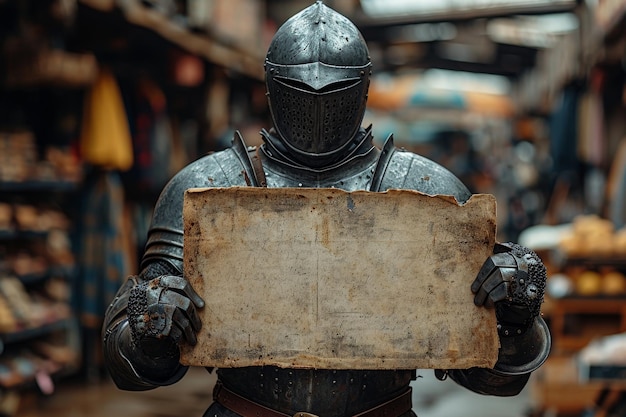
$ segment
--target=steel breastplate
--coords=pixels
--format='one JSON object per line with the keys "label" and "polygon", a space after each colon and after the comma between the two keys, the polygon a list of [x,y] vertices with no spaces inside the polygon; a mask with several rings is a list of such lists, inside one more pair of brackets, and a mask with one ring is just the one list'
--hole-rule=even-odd
{"label": "steel breastplate", "polygon": [[378,405],[396,396],[406,389],[411,380],[415,378],[415,372],[408,370],[384,371],[289,369],[267,366],[265,367],[253,367],[221,369],[217,371],[220,380],[227,388],[252,401],[289,415],[293,415],[298,412],[307,412],[326,417],[341,417],[358,413]]}
{"label": "steel breastplate", "polygon": [[[370,129],[363,129],[363,138],[348,157],[336,165],[323,170],[307,168],[274,153],[280,150],[263,146],[263,166],[267,187],[299,187],[336,188],[348,191],[362,190],[383,191],[390,189],[407,189],[420,191],[432,195],[439,194],[452,195],[460,202],[464,202],[472,195],[461,181],[443,167],[421,156],[395,148],[391,136],[381,151],[371,145]],[[145,267],[153,260],[165,260],[182,273],[183,222],[182,217],[183,196],[186,189],[196,187],[223,187],[252,185],[249,180],[255,175],[243,142],[240,138],[234,147],[204,157],[192,163],[178,173],[163,190],[156,205],[141,268]]]}
{"label": "steel breastplate", "polygon": [[371,148],[368,152],[359,156],[345,165],[328,171],[320,172],[301,170],[278,163],[274,160],[270,159],[266,159],[263,166],[268,187],[273,187],[277,188],[281,187],[328,188],[336,188],[348,191],[363,190],[368,190],[372,181],[374,171],[378,157],[378,152],[375,148]]}

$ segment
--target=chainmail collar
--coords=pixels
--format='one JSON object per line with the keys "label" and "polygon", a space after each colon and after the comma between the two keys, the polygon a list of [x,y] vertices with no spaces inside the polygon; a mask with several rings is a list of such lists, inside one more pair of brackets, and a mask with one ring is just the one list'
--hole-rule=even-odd
{"label": "chainmail collar", "polygon": [[372,126],[370,125],[366,128],[360,128],[352,142],[348,147],[344,157],[338,161],[319,167],[313,167],[305,165],[289,157],[287,148],[285,147],[274,128],[269,131],[262,129],[260,133],[264,142],[261,148],[266,157],[282,165],[307,171],[317,173],[329,171],[345,164],[350,161],[367,155],[376,150],[372,142]]}

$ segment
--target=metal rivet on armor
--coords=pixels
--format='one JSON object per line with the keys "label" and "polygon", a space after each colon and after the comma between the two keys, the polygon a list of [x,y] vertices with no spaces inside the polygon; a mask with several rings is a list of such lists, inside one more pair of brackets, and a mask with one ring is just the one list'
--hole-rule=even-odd
{"label": "metal rivet on armor", "polygon": [[521,329],[517,329],[517,334],[521,334],[522,332],[522,330]]}
{"label": "metal rivet on armor", "polygon": [[349,381],[351,384],[354,383],[354,378],[350,378],[350,381]]}
{"label": "metal rivet on armor", "polygon": [[299,183],[298,186],[301,187],[304,185],[301,183]]}
{"label": "metal rivet on armor", "polygon": [[509,330],[505,330],[504,333],[504,334],[508,336],[509,334]]}
{"label": "metal rivet on armor", "polygon": [[336,384],[337,382],[338,381],[334,380],[333,379],[332,384]]}
{"label": "metal rivet on armor", "polygon": [[262,389],[264,386],[264,385],[265,384],[261,383],[259,384]]}
{"label": "metal rivet on armor", "polygon": [[365,384],[362,386],[362,390],[365,390],[367,386]]}

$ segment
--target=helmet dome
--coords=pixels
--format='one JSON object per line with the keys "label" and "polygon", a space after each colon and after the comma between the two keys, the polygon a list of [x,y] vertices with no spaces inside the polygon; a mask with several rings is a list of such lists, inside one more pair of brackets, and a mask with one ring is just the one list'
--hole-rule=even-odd
{"label": "helmet dome", "polygon": [[360,32],[349,19],[318,1],[287,20],[278,30],[273,38],[267,53],[265,65],[269,106],[275,129],[292,157],[305,164],[316,166],[331,159],[339,159],[359,130],[365,111],[371,64],[368,48]]}

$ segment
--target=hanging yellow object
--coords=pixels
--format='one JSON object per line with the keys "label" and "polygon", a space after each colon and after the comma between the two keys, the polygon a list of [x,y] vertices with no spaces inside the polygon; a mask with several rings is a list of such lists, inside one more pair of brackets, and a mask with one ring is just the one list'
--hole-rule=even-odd
{"label": "hanging yellow object", "polygon": [[108,169],[116,169],[122,171],[128,170],[133,165],[133,153],[132,140],[127,117],[119,86],[110,71],[102,69],[95,83],[87,94],[84,107],[80,146],[81,156],[86,163]]}

